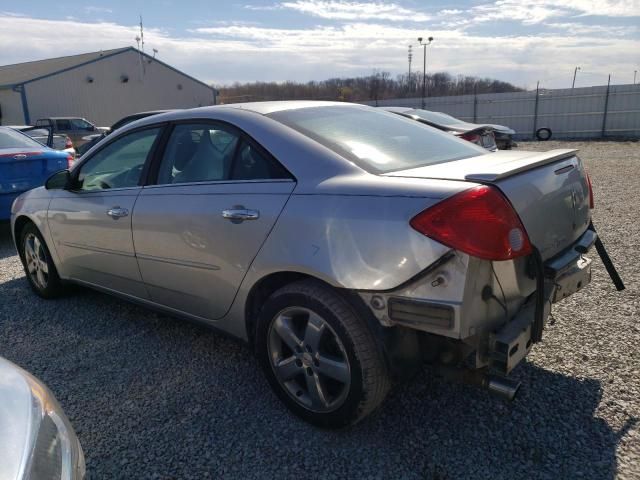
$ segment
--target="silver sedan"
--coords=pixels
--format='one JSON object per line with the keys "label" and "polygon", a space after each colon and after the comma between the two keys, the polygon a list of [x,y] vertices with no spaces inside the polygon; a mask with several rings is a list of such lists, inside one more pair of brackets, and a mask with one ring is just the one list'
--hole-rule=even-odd
{"label": "silver sedan", "polygon": [[590,186],[583,165],[573,150],[493,153],[408,118],[365,106],[326,102],[268,102],[200,108],[166,113],[136,121],[98,143],[71,169],[52,176],[45,186],[18,197],[12,208],[12,232],[30,284],[37,294],[48,299],[62,295],[68,282],[92,287],[185,319],[200,321],[251,344],[275,393],[295,414],[316,425],[335,428],[353,424],[379,407],[395,379],[411,375],[426,358],[458,378],[471,380],[511,399],[518,386],[506,376],[540,339],[551,305],[590,283],[590,260],[584,256],[598,238],[591,227]]}

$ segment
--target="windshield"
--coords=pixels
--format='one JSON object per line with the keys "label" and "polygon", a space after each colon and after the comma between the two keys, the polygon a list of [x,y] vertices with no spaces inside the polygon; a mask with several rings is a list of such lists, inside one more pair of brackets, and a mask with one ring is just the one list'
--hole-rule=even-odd
{"label": "windshield", "polygon": [[73,128],[76,129],[82,130],[93,129],[93,125],[84,119],[80,119],[76,118],[75,119],[71,119],[70,122]]}
{"label": "windshield", "polygon": [[373,173],[385,173],[393,171],[413,168],[486,154],[485,150],[470,143],[456,138],[452,135],[395,114],[366,107],[346,105],[305,108],[281,111],[267,115],[313,139],[364,169]]}
{"label": "windshield", "polygon": [[422,119],[435,123],[442,125],[452,125],[456,124],[465,123],[463,121],[446,114],[439,112],[434,112],[418,109],[407,112],[408,114],[417,116]]}
{"label": "windshield", "polygon": [[43,145],[23,134],[12,129],[6,128],[0,128],[0,149],[11,148],[42,148]]}

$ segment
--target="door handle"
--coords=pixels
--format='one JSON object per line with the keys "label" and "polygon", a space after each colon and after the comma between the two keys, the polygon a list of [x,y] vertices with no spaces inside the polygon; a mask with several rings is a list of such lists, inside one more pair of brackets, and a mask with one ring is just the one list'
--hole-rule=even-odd
{"label": "door handle", "polygon": [[106,211],[107,215],[115,219],[128,216],[130,214],[129,213],[128,209],[115,206]]}
{"label": "door handle", "polygon": [[254,220],[258,219],[260,215],[258,210],[254,210],[242,208],[232,208],[230,209],[226,209],[222,211],[222,217],[230,220],[234,223],[239,223],[246,220]]}

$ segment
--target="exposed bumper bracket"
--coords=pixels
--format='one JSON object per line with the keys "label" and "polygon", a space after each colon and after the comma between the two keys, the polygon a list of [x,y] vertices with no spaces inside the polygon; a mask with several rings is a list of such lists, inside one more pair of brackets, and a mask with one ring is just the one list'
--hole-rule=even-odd
{"label": "exposed bumper bracket", "polygon": [[[621,291],[625,289],[625,286],[612,261],[606,250],[602,242],[598,235],[598,237],[595,243],[596,250],[602,261],[607,271],[617,290]],[[596,233],[595,226],[591,222],[589,229]]]}

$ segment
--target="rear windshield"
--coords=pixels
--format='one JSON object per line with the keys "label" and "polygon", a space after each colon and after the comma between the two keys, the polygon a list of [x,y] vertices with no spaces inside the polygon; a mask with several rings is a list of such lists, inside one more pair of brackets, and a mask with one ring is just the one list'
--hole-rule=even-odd
{"label": "rear windshield", "polygon": [[0,149],[9,148],[42,148],[42,145],[24,134],[8,128],[0,128]]}
{"label": "rear windshield", "polygon": [[435,123],[442,125],[453,125],[462,123],[464,122],[451,116],[443,113],[438,112],[434,112],[418,109],[414,109],[406,113],[417,116],[422,119]]}
{"label": "rear windshield", "polygon": [[313,139],[364,169],[373,173],[382,173],[413,168],[486,154],[486,150],[444,132],[392,113],[367,107],[346,105],[305,108],[281,111],[267,115]]}

